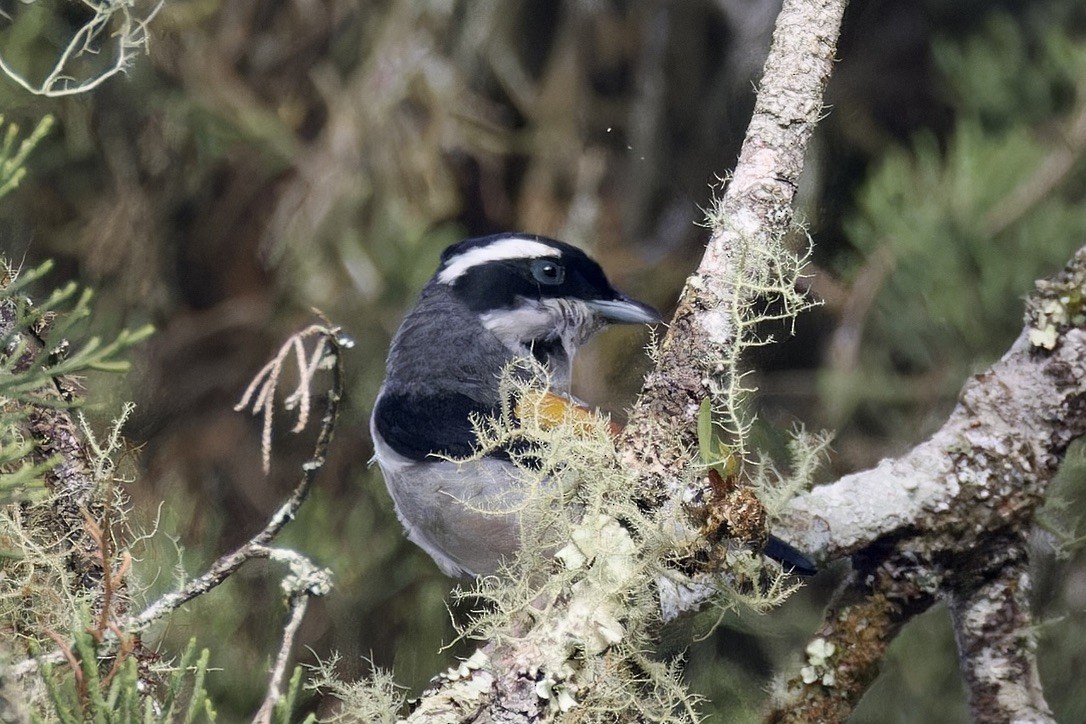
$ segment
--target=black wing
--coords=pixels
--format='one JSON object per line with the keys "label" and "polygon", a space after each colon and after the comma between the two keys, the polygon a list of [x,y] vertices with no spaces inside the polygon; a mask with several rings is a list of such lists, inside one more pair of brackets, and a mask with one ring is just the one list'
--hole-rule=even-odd
{"label": "black wing", "polygon": [[[471,420],[472,414],[484,417],[494,417],[500,414],[500,407],[482,403],[466,395],[455,393],[416,394],[390,393],[386,391],[379,397],[374,413],[374,426],[384,441],[397,453],[411,460],[421,461],[438,456],[457,458],[469,457],[478,450],[478,442]],[[513,442],[505,449],[494,451],[491,455],[507,459],[514,453],[530,465],[531,442],[522,439]]]}

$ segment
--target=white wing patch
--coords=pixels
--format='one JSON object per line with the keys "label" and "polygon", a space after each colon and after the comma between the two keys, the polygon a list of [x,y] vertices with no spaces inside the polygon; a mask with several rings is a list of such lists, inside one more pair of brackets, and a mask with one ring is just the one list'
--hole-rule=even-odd
{"label": "white wing patch", "polygon": [[561,251],[544,243],[523,237],[508,237],[481,247],[475,248],[453,257],[438,274],[437,281],[444,284],[451,284],[473,267],[495,261],[514,259],[549,257],[561,257]]}

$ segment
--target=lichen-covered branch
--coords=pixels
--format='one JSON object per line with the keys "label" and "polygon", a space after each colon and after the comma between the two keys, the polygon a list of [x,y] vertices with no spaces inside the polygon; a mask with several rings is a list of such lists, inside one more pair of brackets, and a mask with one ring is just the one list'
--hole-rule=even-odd
{"label": "lichen-covered branch", "polygon": [[[777,531],[790,541],[827,558],[851,554],[861,576],[872,582],[864,595],[869,607],[876,602],[946,598],[950,602],[973,713],[978,721],[1018,720],[1044,721],[1050,718],[1036,674],[1028,607],[1023,539],[1069,444],[1086,431],[1086,328],[1082,301],[1086,295],[1086,247],[1082,248],[1055,279],[1039,281],[1027,304],[1026,328],[1001,361],[967,381],[954,411],[939,431],[905,455],[797,497]],[[836,673],[829,681],[793,679],[787,696],[768,718],[822,722],[830,704],[845,715],[867,686],[842,674],[850,667],[856,632],[839,629],[829,617],[826,624],[837,632],[829,638],[835,651],[823,664]],[[879,629],[900,626],[900,612],[888,609],[865,625]],[[914,606],[909,616],[921,612],[926,606]]]}
{"label": "lichen-covered branch", "polygon": [[[6,53],[0,54],[0,72],[28,92],[45,97],[60,97],[88,93],[109,79],[126,71],[137,51],[145,48],[148,42],[147,26],[163,6],[165,0],[159,0],[146,9],[136,7],[145,4],[135,0],[121,0],[113,2],[84,4],[91,12],[90,17],[73,32],[45,75],[39,81],[31,80],[26,72],[16,68]],[[84,70],[96,56],[105,56],[94,71]],[[11,17],[4,13],[5,20],[11,23]]]}
{"label": "lichen-covered branch", "polygon": [[[296,517],[326,459],[328,447],[333,436],[343,394],[343,372],[342,351],[353,346],[353,341],[336,326],[314,325],[289,339],[282,347],[287,351],[301,350],[302,341],[316,337],[316,346],[300,365],[298,387],[292,396],[299,411],[300,429],[308,417],[310,388],[317,369],[330,369],[333,373],[330,387],[324,396],[321,420],[312,455],[302,466],[301,476],[291,494],[262,529],[254,534],[246,543],[216,560],[205,573],[189,581],[177,590],[166,593],[139,612],[117,621],[117,632],[138,633],[190,601],[216,588],[247,562],[254,559],[277,559],[291,564],[292,572],[284,581],[292,616],[292,628],[285,629],[283,644],[272,678],[268,706],[274,706],[281,693],[279,689],[293,639],[310,596],[322,595],[332,586],[327,571],[317,569],[300,555],[289,551],[268,547],[287,524]],[[38,670],[40,664],[58,663],[63,660],[61,652],[55,651],[13,665],[7,670],[12,676],[21,677]],[[267,366],[253,386],[270,385],[266,392],[272,395],[281,367],[277,367],[273,378],[267,378]],[[257,414],[271,414],[262,403],[257,405]],[[116,631],[107,631],[102,638],[116,640]]]}
{"label": "lichen-covered branch", "polygon": [[746,306],[768,293],[783,293],[781,287],[763,282],[765,277],[786,276],[765,250],[778,248],[792,224],[794,200],[810,138],[824,111],[823,96],[833,65],[845,0],[786,0],[779,15],[756,103],[737,166],[711,216],[712,235],[697,271],[689,278],[660,349],[657,367],[648,375],[624,435],[625,462],[646,472],[644,483],[662,496],[678,495],[689,449],[696,449],[697,418],[702,401],[719,394],[722,388],[740,384],[727,361],[735,355],[740,342],[737,321]]}
{"label": "lichen-covered branch", "polygon": [[804,665],[798,674],[785,684],[785,689],[766,716],[766,721],[775,724],[798,724],[802,722],[845,722],[852,710],[879,672],[886,650],[903,625],[919,611],[927,609],[934,600],[933,593],[917,583],[912,567],[905,560],[885,561],[876,571],[854,572],[835,597],[835,602],[827,612],[823,624],[806,648]]}
{"label": "lichen-covered branch", "polygon": [[1020,541],[1009,548],[1019,554],[1008,561],[995,577],[960,593],[951,594],[949,601],[957,640],[961,668],[970,696],[970,704],[974,720],[980,722],[1010,721],[1021,722],[1051,722],[1055,720],[1044,696],[1037,667],[1035,638],[1029,603],[1031,580],[1026,559],[1024,541]]}
{"label": "lichen-covered branch", "polygon": [[925,555],[950,551],[976,551],[991,534],[1028,525],[1069,443],[1086,431],[1086,329],[1082,325],[1081,297],[1086,293],[1086,251],[1084,247],[1056,279],[1041,282],[1030,299],[1027,326],[1009,351],[995,365],[966,381],[956,407],[940,430],[901,458],[883,460],[877,467],[816,488],[792,501],[780,528],[790,542],[830,558],[854,553],[878,541],[897,540],[897,547]]}
{"label": "lichen-covered branch", "polygon": [[[31,528],[36,539],[65,550],[73,593],[89,595],[99,607],[109,554],[102,546],[102,539],[92,534],[91,525],[107,524],[107,496],[102,489],[104,481],[97,475],[93,455],[71,409],[81,401],[84,394],[74,378],[60,372],[66,367],[81,371],[82,351],[99,346],[96,339],[79,351],[67,350],[68,343],[50,324],[57,314],[56,306],[74,296],[75,286],[69,286],[67,294],[57,292],[41,303],[41,311],[36,311],[34,303],[22,290],[22,284],[26,283],[0,258],[3,279],[0,288],[0,360],[6,385],[0,392],[0,412],[20,421],[25,439],[29,442],[28,456],[32,467],[40,471],[49,494],[47,505],[35,509]],[[86,313],[83,296],[69,314],[77,319]],[[48,264],[26,274],[35,279],[48,271]],[[118,596],[114,613],[121,613],[124,601]],[[64,351],[75,364],[65,364]]]}
{"label": "lichen-covered branch", "polygon": [[324,596],[332,587],[330,570],[316,567],[307,557],[291,550],[253,546],[253,556],[259,556],[285,563],[290,567],[292,573],[283,580],[282,587],[286,595],[289,614],[283,633],[280,648],[272,668],[265,698],[253,720],[254,724],[271,724],[276,708],[284,698],[283,686],[295,639],[303,621],[310,597]]}
{"label": "lichen-covered branch", "polygon": [[[953,565],[939,566],[919,561],[906,551],[885,555],[881,552],[856,557],[856,569],[827,612],[824,624],[806,648],[806,665],[786,684],[764,719],[772,724],[846,721],[877,675],[886,649],[903,625],[941,599],[947,599],[953,616],[962,670],[969,692],[973,718],[977,722],[1048,722],[1053,720],[1044,697],[1037,669],[1033,631],[1028,602],[1030,586],[1024,543],[1014,535],[992,537],[983,558],[996,573],[984,574],[966,564],[960,572]],[[948,590],[956,586],[963,592]]]}

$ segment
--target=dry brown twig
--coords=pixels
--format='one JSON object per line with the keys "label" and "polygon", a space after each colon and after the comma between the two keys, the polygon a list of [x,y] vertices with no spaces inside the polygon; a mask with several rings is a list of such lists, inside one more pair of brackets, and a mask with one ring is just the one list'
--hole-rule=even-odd
{"label": "dry brown twig", "polygon": [[320,368],[334,364],[334,359],[326,355],[323,340],[308,352],[304,349],[306,340],[314,336],[326,337],[331,333],[340,333],[323,324],[315,324],[289,338],[275,355],[254,377],[233,410],[241,411],[251,406],[253,415],[261,415],[263,419],[262,436],[262,461],[265,474],[270,471],[275,396],[285,364],[293,351],[298,374],[298,381],[294,391],[283,401],[283,407],[288,410],[297,409],[297,419],[291,433],[300,433],[307,425],[311,403],[313,377]]}

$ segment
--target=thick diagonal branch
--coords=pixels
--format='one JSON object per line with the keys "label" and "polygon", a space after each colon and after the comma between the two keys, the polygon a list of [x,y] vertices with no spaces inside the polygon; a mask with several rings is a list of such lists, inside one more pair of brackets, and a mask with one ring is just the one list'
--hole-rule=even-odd
{"label": "thick diagonal branch", "polygon": [[755,291],[735,288],[730,272],[751,249],[768,248],[787,233],[793,221],[793,204],[809,142],[824,109],[823,96],[833,65],[845,0],[786,0],[778,17],[771,50],[767,58],[755,108],[736,167],[714,214],[717,223],[700,264],[685,286],[678,308],[663,340],[656,368],[648,375],[624,434],[625,462],[647,472],[644,483],[666,495],[675,495],[687,460],[686,451],[696,448],[697,417],[701,402],[712,394],[715,379],[725,372],[721,365],[738,341],[732,320],[745,295],[756,295]]}

